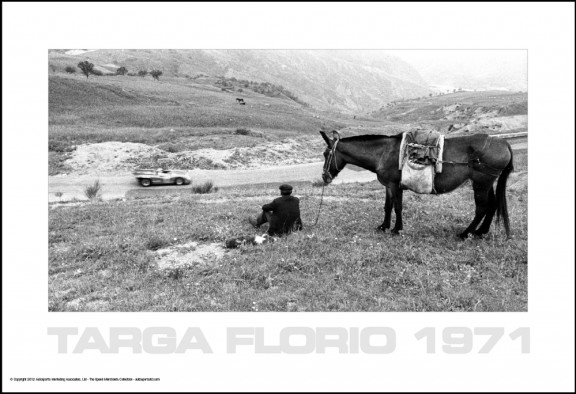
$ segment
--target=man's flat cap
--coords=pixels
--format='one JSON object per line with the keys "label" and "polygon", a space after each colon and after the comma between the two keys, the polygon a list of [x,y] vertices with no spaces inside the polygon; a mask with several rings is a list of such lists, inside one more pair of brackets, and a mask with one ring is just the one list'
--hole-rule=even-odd
{"label": "man's flat cap", "polygon": [[291,185],[285,184],[283,184],[278,188],[282,191],[292,191],[293,187]]}

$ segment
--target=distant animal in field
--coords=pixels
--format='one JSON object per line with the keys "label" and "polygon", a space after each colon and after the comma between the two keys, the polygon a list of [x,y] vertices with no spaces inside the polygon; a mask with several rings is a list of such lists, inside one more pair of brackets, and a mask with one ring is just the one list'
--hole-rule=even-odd
{"label": "distant animal in field", "polygon": [[244,103],[244,99],[242,98],[236,98],[236,102],[240,104]]}
{"label": "distant animal in field", "polygon": [[243,101],[238,104],[242,105],[245,105],[246,103]]}
{"label": "distant animal in field", "polygon": [[[495,213],[499,221],[502,217],[507,237],[511,236],[506,197],[506,185],[509,174],[513,171],[513,155],[511,145],[504,139],[490,137],[484,134],[477,134],[445,138],[442,158],[443,170],[435,175],[433,184],[435,193],[440,194],[451,192],[471,179],[474,192],[475,208],[475,215],[469,226],[458,235],[462,238],[467,238],[470,233],[480,237],[488,233]],[[399,168],[399,158],[402,133],[393,136],[375,135],[361,135],[341,139],[338,131],[333,131],[333,138],[329,138],[324,131],[319,131],[328,146],[324,153],[325,160],[322,177],[325,183],[329,184],[347,164],[352,164],[376,173],[380,183],[386,187],[385,211],[384,222],[377,229],[385,231],[391,227],[391,212],[394,207],[396,221],[392,233],[398,233],[403,230],[402,213],[402,204],[403,190],[400,185],[402,172]],[[494,181],[498,179],[495,192]]]}

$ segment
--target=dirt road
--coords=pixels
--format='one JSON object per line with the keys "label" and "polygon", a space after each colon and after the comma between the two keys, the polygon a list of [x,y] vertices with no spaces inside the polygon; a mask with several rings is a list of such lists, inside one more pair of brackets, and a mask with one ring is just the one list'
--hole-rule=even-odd
{"label": "dirt road", "polygon": [[[245,170],[192,170],[188,172],[192,179],[194,184],[185,186],[152,186],[148,190],[191,188],[195,184],[201,183],[210,180],[220,187],[264,183],[277,183],[321,180],[323,162],[304,164]],[[130,173],[125,176],[98,176],[94,175],[60,176],[49,176],[49,202],[67,201],[75,199],[86,200],[83,192],[84,188],[99,179],[102,185],[102,198],[107,199],[124,198],[130,190],[143,190]],[[332,183],[337,184],[355,182],[367,182],[377,179],[375,174],[353,166],[347,166]],[[527,149],[527,138],[517,138],[509,141],[514,149]],[[63,193],[59,198],[55,195],[59,193]]]}

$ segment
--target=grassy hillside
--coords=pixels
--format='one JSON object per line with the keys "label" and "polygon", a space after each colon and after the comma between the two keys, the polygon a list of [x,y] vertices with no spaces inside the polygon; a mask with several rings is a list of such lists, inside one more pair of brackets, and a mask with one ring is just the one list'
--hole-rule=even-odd
{"label": "grassy hillside", "polygon": [[[49,94],[50,126],[61,126],[72,125],[79,126],[122,127],[161,128],[252,127],[305,131],[321,127],[321,122],[311,116],[303,116],[310,114],[303,106],[289,99],[272,99],[264,95],[251,92],[240,92],[227,93],[209,84],[197,83],[184,78],[161,78],[159,82],[148,77],[110,76],[85,78],[77,74],[76,76],[54,76],[49,79]],[[247,105],[237,105],[235,97],[243,98]]]}
{"label": "grassy hillside", "polygon": [[377,108],[381,105],[394,99],[420,96],[430,92],[425,82],[412,67],[398,58],[378,51],[272,50],[185,50],[175,49],[153,50],[110,50],[101,49],[80,54],[69,55],[65,50],[49,50],[49,71],[54,74],[63,73],[66,66],[76,66],[79,61],[87,59],[96,65],[102,73],[113,72],[122,65],[132,74],[141,70],[161,69],[166,77],[225,77],[283,86],[295,96],[316,108],[359,114]]}
{"label": "grassy hillside", "polygon": [[414,123],[425,122],[443,130],[451,124],[460,123],[466,124],[483,117],[506,117],[518,115],[527,115],[527,93],[498,91],[468,92],[463,91],[449,94],[439,95],[417,99],[393,101],[372,114],[374,118],[399,123]]}
{"label": "grassy hillside", "polygon": [[[295,150],[291,159],[302,157],[310,158],[313,150],[317,150],[319,160],[323,144],[317,133],[322,129],[326,130],[339,129],[344,137],[359,134],[395,134],[423,124],[445,131],[454,124],[457,130],[488,133],[526,131],[526,94],[498,92],[467,92],[410,100],[396,101],[370,116],[353,116],[334,112],[318,111],[302,103],[289,92],[273,85],[244,82],[227,78],[198,77],[192,78],[162,77],[157,81],[150,77],[128,76],[85,76],[58,73],[49,77],[49,174],[71,173],[76,169],[69,159],[78,154],[77,147],[84,144],[113,142],[145,144],[139,150],[139,159],[129,160],[130,166],[167,166],[184,169],[199,168],[219,168],[206,152],[189,153],[203,149],[232,149],[257,147],[261,150],[276,149],[271,145],[280,144],[305,147],[303,151]],[[91,149],[102,152],[99,156],[89,153],[79,160],[85,163],[82,171],[90,171],[92,164],[106,156],[117,162],[126,162],[120,155],[126,156],[119,147],[102,145]],[[236,157],[235,163],[243,163],[237,152],[228,152]],[[239,105],[235,98],[242,98],[247,105]],[[126,172],[126,165],[117,170]],[[175,153],[183,153],[177,157],[171,157]]]}
{"label": "grassy hillside", "polygon": [[[80,75],[56,75],[49,78],[49,131],[50,175],[69,171],[64,163],[78,145],[113,141],[124,142],[134,142],[157,146],[169,152],[200,149],[207,147],[222,149],[251,146],[267,141],[278,141],[288,137],[297,137],[303,134],[314,135],[322,128],[341,128],[344,124],[333,120],[331,114],[315,111],[287,97],[271,97],[248,90],[241,92],[225,91],[214,85],[214,80],[206,79],[195,81],[185,78],[166,78],[156,81],[149,77],[127,76],[107,76],[86,78]],[[243,98],[247,105],[239,105],[235,98]]]}
{"label": "grassy hillside", "polygon": [[[230,253],[219,249],[229,237],[258,233],[247,223],[246,216],[258,213],[259,206],[277,196],[277,188],[247,187],[224,189],[207,196],[179,193],[151,198],[65,205],[49,210],[49,311],[527,311],[527,156],[524,150],[514,154],[516,171],[509,180],[508,203],[514,239],[507,241],[503,229],[495,226],[485,239],[459,240],[456,234],[470,223],[474,213],[473,191],[466,185],[448,195],[428,196],[404,193],[404,236],[395,236],[374,231],[383,219],[384,188],[378,183],[333,185],[326,190],[324,205],[318,225],[312,228],[319,202],[320,188],[298,185],[294,193],[300,197],[305,230],[274,243],[261,246],[247,246]],[[173,257],[191,263],[184,266],[164,266],[167,251],[179,247]],[[215,252],[196,259],[201,247]]]}

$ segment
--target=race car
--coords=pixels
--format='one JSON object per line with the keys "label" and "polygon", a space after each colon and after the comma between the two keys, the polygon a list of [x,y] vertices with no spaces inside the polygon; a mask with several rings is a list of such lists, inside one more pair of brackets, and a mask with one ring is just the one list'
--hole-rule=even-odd
{"label": "race car", "polygon": [[151,169],[145,169],[135,170],[133,173],[137,180],[143,187],[147,187],[151,185],[164,185],[168,184],[181,185],[186,185],[191,183],[191,179],[187,172],[182,170],[168,170],[160,168],[155,170]]}

